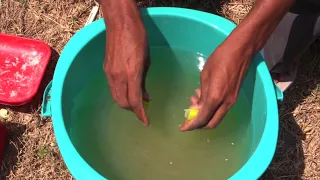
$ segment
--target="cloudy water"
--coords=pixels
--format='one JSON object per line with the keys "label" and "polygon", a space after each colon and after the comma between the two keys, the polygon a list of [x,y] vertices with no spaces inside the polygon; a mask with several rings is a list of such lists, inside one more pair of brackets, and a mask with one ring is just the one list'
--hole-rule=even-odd
{"label": "cloudy water", "polygon": [[189,132],[180,132],[179,127],[184,121],[184,109],[190,105],[189,97],[195,94],[194,90],[200,86],[199,80],[200,76],[199,68],[203,66],[205,58],[199,54],[175,49],[170,49],[163,47],[151,48],[152,64],[149,71],[147,81],[147,89],[153,99],[147,112],[150,122],[150,127],[143,126],[133,113],[121,109],[114,103],[110,101],[110,94],[104,74],[97,74],[81,93],[81,99],[76,102],[82,101],[73,110],[73,118],[70,130],[71,137],[80,154],[86,159],[88,163],[109,180],[215,180],[226,179],[239,170],[251,154],[252,138],[252,127],[250,121],[250,108],[249,104],[241,91],[237,103],[228,113],[221,124],[215,130],[200,130]]}

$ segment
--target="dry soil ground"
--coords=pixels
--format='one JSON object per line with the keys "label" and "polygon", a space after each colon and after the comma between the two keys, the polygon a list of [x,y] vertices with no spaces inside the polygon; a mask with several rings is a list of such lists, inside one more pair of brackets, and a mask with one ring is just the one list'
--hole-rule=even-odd
{"label": "dry soil ground", "polygon": [[[12,108],[1,106],[9,111],[9,117],[1,120],[9,127],[9,142],[0,171],[0,179],[73,179],[65,166],[55,142],[55,138],[53,133],[51,119],[41,120],[39,113],[41,97],[45,86],[52,77],[55,65],[64,46],[71,36],[84,25],[91,9],[95,3],[91,0],[0,0],[0,32],[28,37],[43,40],[52,47],[53,56],[38,94],[34,101],[21,107]],[[295,84],[285,95],[285,100],[280,105],[280,134],[276,153],[272,163],[261,179],[320,179],[320,78],[320,41],[316,41],[303,56],[303,62],[299,70],[299,75]],[[219,14],[228,18],[238,24],[251,8],[253,0],[237,0],[222,2],[211,0],[141,0],[137,3],[140,7],[157,6],[175,6],[192,8]],[[102,16],[100,11],[98,18]]]}

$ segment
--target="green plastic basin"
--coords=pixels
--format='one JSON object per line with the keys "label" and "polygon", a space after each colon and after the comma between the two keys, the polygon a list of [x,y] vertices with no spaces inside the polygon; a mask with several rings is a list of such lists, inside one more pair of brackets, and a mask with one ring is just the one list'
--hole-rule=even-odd
{"label": "green plastic basin", "polygon": [[[106,179],[91,167],[77,150],[74,145],[68,133],[70,126],[70,118],[73,108],[77,102],[75,100],[80,91],[96,72],[103,72],[102,66],[104,58],[105,40],[105,32],[106,28],[103,19],[100,19],[83,28],[72,37],[65,47],[60,57],[54,73],[52,84],[50,83],[45,91],[42,110],[42,116],[52,116],[54,131],[59,149],[66,164],[73,176],[77,179]],[[164,46],[177,47],[188,51],[199,52],[208,57],[214,50],[229,35],[236,25],[228,20],[219,16],[199,11],[180,8],[148,8],[141,10],[148,35],[150,46]],[[257,54],[251,64],[245,79],[241,87],[251,104],[251,118],[253,129],[253,145],[255,149],[253,153],[246,162],[230,179],[235,180],[249,180],[258,179],[265,171],[269,165],[275,152],[278,134],[278,110],[277,101],[282,99],[282,94],[276,87],[271,78],[267,67],[261,55]]]}

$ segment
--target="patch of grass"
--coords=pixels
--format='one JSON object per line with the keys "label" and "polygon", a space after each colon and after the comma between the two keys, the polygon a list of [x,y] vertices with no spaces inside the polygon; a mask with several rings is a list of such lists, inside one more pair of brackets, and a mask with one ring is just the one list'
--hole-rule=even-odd
{"label": "patch of grass", "polygon": [[26,3],[26,0],[17,0],[23,5],[27,4]]}
{"label": "patch of grass", "polygon": [[76,25],[78,25],[78,21],[76,17],[72,17],[72,22]]}
{"label": "patch of grass", "polygon": [[44,158],[50,153],[50,149],[46,146],[40,146],[40,148],[38,152],[38,155],[40,158]]}

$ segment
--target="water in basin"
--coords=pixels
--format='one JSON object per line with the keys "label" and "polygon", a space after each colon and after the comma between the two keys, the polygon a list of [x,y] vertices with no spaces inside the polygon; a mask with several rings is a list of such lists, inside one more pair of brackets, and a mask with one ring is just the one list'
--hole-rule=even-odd
{"label": "water in basin", "polygon": [[79,153],[87,162],[91,166],[106,178],[113,180],[203,180],[215,180],[226,179],[235,173],[248,160],[252,150],[252,126],[250,120],[250,106],[243,92],[241,91],[237,102],[217,128],[212,130],[200,130],[189,132],[179,132],[179,126],[183,123],[184,115],[184,109],[190,105],[189,97],[194,94],[194,90],[200,86],[200,71],[206,58],[199,53],[190,52],[179,49],[171,49],[167,47],[152,47],[151,51],[152,63],[148,73],[147,84],[148,91],[153,99],[147,112],[150,122],[150,127],[144,127],[133,113],[121,109],[112,101],[105,76],[102,72],[93,77],[84,89],[80,90],[76,100],[77,104],[73,110],[69,133],[72,140]]}

